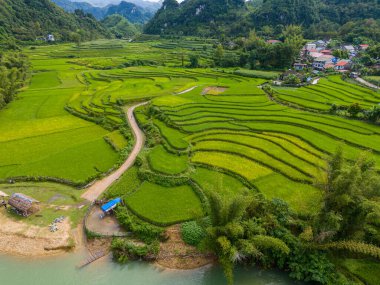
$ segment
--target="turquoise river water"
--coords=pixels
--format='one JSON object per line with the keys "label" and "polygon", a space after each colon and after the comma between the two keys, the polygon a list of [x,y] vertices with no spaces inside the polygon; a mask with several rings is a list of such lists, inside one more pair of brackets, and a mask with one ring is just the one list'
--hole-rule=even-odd
{"label": "turquoise river water", "polygon": [[[126,265],[119,265],[111,261],[110,258],[105,258],[94,263],[82,269],[77,269],[76,265],[80,263],[83,259],[83,255],[78,253],[55,257],[38,259],[29,259],[5,256],[0,256],[0,284],[15,285],[114,285],[128,284],[133,285],[222,285],[226,284],[220,267],[216,266],[210,266],[199,269],[186,271],[181,271],[162,269],[150,264],[142,262],[133,262]],[[258,269],[249,268],[240,268],[236,270],[235,285],[279,285],[302,284],[288,278],[285,273],[274,271],[262,271]]]}

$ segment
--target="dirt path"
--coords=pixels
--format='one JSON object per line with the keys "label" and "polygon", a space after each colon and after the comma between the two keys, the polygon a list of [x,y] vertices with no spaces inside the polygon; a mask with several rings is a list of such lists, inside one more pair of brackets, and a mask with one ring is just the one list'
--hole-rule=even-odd
{"label": "dirt path", "polygon": [[198,85],[196,86],[194,86],[185,90],[175,94],[175,95],[179,95],[187,93],[193,90],[198,87],[200,87]]}
{"label": "dirt path", "polygon": [[133,164],[137,156],[140,152],[143,147],[145,138],[143,132],[139,127],[137,123],[133,113],[136,108],[148,103],[146,102],[135,105],[129,108],[127,112],[127,118],[130,126],[133,131],[135,138],[135,145],[127,160],[117,170],[106,177],[102,179],[97,181],[92,185],[83,193],[81,197],[91,202],[97,199],[112,183],[120,178],[122,174],[130,168]]}
{"label": "dirt path", "polygon": [[358,82],[371,88],[378,89],[379,89],[379,87],[363,79],[363,78],[358,77],[356,78],[355,78]]}
{"label": "dirt path", "polygon": [[315,85],[319,82],[320,78],[316,78],[316,80],[315,78],[311,84],[314,85]]}

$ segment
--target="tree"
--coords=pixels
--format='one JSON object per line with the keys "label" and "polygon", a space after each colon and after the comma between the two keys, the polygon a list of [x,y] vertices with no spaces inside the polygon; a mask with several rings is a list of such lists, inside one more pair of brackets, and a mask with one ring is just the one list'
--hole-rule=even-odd
{"label": "tree", "polygon": [[189,57],[190,62],[190,66],[191,68],[195,68],[199,67],[199,56],[195,54],[191,54]]}
{"label": "tree", "polygon": [[258,224],[255,217],[249,215],[249,208],[254,212],[256,208],[257,200],[241,196],[237,197],[230,201],[223,200],[218,194],[212,194],[209,199],[210,205],[210,214],[211,226],[206,227],[206,236],[203,242],[204,248],[212,252],[217,256],[219,261],[223,268],[224,272],[229,284],[233,284],[233,269],[236,263],[252,260],[253,262],[264,258],[266,250],[271,250],[285,254],[289,254],[289,249],[285,243],[281,240],[266,234],[266,230]]}
{"label": "tree", "polygon": [[316,228],[315,229],[314,241],[320,244],[346,241],[351,239],[363,242],[374,241],[374,236],[377,236],[376,244],[380,245],[380,239],[378,238],[380,231],[376,225],[380,225],[380,207],[377,202],[380,197],[380,177],[376,170],[374,161],[368,158],[368,153],[364,153],[353,163],[346,162],[343,157],[343,152],[340,147],[329,161],[328,169],[325,183],[324,184],[324,195],[322,208],[315,221]]}
{"label": "tree", "polygon": [[219,66],[221,63],[223,59],[224,55],[224,49],[222,45],[220,44],[219,44],[216,49],[215,52],[214,56],[214,60],[217,66]]}

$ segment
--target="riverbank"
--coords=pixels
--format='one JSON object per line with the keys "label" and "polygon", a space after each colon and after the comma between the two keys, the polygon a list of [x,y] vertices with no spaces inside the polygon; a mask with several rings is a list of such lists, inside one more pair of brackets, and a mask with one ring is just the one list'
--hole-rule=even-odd
{"label": "riverbank", "polygon": [[55,255],[67,252],[73,248],[78,244],[80,239],[75,236],[71,228],[70,222],[67,217],[59,226],[59,230],[56,232],[50,232],[49,227],[42,227],[28,224],[22,221],[16,221],[8,217],[4,211],[6,209],[0,209],[0,253],[12,255],[31,257],[39,257]]}

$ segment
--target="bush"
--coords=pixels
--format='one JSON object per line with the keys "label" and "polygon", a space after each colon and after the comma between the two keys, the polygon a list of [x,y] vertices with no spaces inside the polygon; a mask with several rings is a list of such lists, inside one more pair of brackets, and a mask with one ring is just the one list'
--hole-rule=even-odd
{"label": "bush", "polygon": [[186,222],[181,225],[181,234],[182,238],[185,242],[186,243],[190,245],[197,246],[205,236],[205,234],[206,234],[204,230],[198,223],[194,221],[189,221],[191,222]]}
{"label": "bush", "polygon": [[140,220],[131,214],[126,207],[121,207],[119,206],[116,211],[116,217],[122,226],[127,230],[133,232],[134,235],[141,240],[147,243],[151,243],[162,238],[164,231],[164,229],[147,223]]}
{"label": "bush", "polygon": [[136,244],[131,241],[127,239],[117,238],[112,241],[111,247],[113,254],[114,258],[120,263],[125,263],[129,260],[139,260],[137,259],[153,260],[157,257],[159,250],[159,242],[157,241],[151,244],[147,245],[142,245]]}

